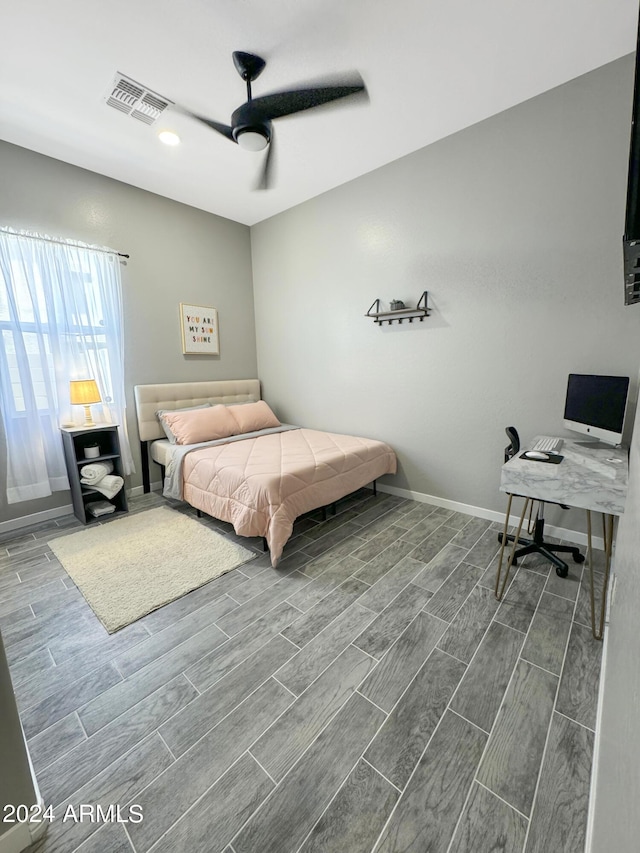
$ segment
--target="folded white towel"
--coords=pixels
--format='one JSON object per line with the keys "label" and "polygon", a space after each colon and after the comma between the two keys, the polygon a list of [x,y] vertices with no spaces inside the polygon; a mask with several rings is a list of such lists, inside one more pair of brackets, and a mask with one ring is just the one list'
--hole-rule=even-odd
{"label": "folded white towel", "polygon": [[99,492],[109,499],[113,498],[120,490],[124,484],[123,478],[115,475],[106,475],[96,484],[94,484],[90,487]]}
{"label": "folded white towel", "polygon": [[109,461],[84,465],[80,470],[81,482],[86,485],[92,485],[98,482],[113,471],[113,463]]}
{"label": "folded white towel", "polygon": [[108,501],[104,500],[100,500],[87,503],[85,506],[86,509],[92,516],[97,517],[114,513],[116,510],[116,506]]}

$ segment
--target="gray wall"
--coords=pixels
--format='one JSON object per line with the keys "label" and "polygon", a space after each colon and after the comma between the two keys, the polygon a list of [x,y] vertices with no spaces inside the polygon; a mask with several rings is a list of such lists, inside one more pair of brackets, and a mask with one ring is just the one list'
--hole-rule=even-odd
{"label": "gray wall", "polygon": [[[0,808],[7,804],[31,806],[35,804],[37,799],[22,730],[17,709],[1,634],[0,635]],[[16,825],[3,823],[0,819],[0,837]]]}
{"label": "gray wall", "polygon": [[630,451],[630,481],[625,513],[620,519],[616,538],[613,593],[611,597],[610,622],[606,643],[602,692],[602,707],[599,734],[599,754],[595,774],[595,788],[592,841],[589,853],[599,853],[637,851],[640,834],[640,814],[638,807],[640,796],[640,716],[638,712],[638,698],[640,694],[640,638],[638,632],[638,614],[640,610],[640,429],[635,429]]}
{"label": "gray wall", "polygon": [[[398,451],[400,474],[388,483],[425,494],[499,512],[505,504],[497,488],[505,425],[514,423],[525,438],[539,432],[560,433],[566,375],[571,371],[636,374],[640,360],[639,309],[623,307],[621,252],[633,75],[633,58],[626,57],[253,227],[248,228],[26,150],[0,143],[0,223],[108,245],[132,255],[124,274],[126,355],[130,437],[137,456],[132,390],[136,383],[260,375],[267,397],[282,418],[305,425],[384,438]],[[214,305],[220,312],[221,357],[182,356],[178,319],[179,301]],[[379,327],[363,316],[375,298],[413,302],[428,288],[434,313],[426,322]],[[69,503],[65,492],[43,501],[7,507],[0,489],[0,516],[4,520]],[[579,529],[582,519],[564,513],[559,524]],[[139,469],[130,484],[140,484]]]}
{"label": "gray wall", "polygon": [[[505,502],[498,489],[505,425],[515,424],[524,438],[538,433],[563,434],[562,414],[568,372],[620,373],[636,377],[640,358],[640,308],[623,307],[622,238],[633,81],[633,58],[626,57],[373,172],[251,228],[259,371],[266,398],[286,420],[314,427],[386,439],[400,456],[399,476],[386,482],[425,494],[503,512]],[[414,302],[427,288],[434,314],[422,323],[378,327],[363,316],[375,298]],[[578,530],[583,518],[564,514],[557,522]]]}
{"label": "gray wall", "polygon": [[[122,269],[125,316],[125,356],[129,435],[138,472],[128,481],[132,487],[141,483],[137,433],[134,416],[133,385],[143,383],[235,378],[251,378],[257,375],[249,231],[248,227],[12,145],[0,142],[0,224],[108,246],[132,256]],[[219,312],[220,356],[184,356],[182,350],[179,320],[179,302],[214,306]],[[4,451],[0,455],[0,520],[4,521],[70,503],[69,492],[55,493],[51,498],[7,506],[4,490],[6,464]]]}

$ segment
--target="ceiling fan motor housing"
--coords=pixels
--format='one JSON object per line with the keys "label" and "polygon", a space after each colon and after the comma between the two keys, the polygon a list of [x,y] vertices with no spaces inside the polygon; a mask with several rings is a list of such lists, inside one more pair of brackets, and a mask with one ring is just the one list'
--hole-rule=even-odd
{"label": "ceiling fan motor housing", "polygon": [[251,101],[235,110],[231,118],[232,134],[233,138],[243,149],[256,151],[262,150],[268,145],[271,139],[271,122],[260,118],[251,107]]}
{"label": "ceiling fan motor housing", "polygon": [[359,93],[367,94],[364,82],[358,72],[347,74],[341,82],[333,79],[311,87],[298,87],[288,90],[270,93],[253,99],[250,85],[265,68],[265,60],[257,55],[235,50],[233,57],[235,68],[246,84],[248,100],[233,112],[230,125],[193,113],[193,117],[245,150],[256,151],[267,149],[266,155],[262,160],[262,175],[257,188],[268,189],[272,167],[274,144],[272,120],[288,116]]}

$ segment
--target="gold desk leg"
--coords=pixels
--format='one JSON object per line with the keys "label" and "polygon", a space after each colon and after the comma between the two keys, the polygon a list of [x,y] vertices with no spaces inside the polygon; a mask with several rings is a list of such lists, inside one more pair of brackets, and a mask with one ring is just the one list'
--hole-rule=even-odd
{"label": "gold desk leg", "polygon": [[498,600],[502,600],[514,558],[527,509],[531,501],[531,498],[526,498],[524,503],[517,530],[509,557],[504,578],[500,584],[501,579],[503,560],[506,542],[513,494],[509,494],[509,498],[505,518],[505,522],[495,587],[495,596]]}
{"label": "gold desk leg", "polygon": [[614,516],[603,514],[603,533],[605,553],[605,567],[599,612],[599,623],[596,627],[596,612],[592,550],[591,512],[587,509],[588,562],[589,560],[591,616],[592,632],[594,639],[602,641],[603,637],[607,593],[612,551]]}

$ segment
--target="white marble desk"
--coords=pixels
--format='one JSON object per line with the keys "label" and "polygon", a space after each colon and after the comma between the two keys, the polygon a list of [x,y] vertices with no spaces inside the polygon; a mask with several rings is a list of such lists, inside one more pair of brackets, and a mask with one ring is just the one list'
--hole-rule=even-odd
{"label": "white marble desk", "polygon": [[[502,466],[500,491],[548,502],[565,504],[572,507],[620,516],[624,511],[628,484],[628,453],[626,449],[609,447],[605,445],[565,439],[559,454],[565,457],[559,464],[523,459],[519,453]],[[531,447],[536,443],[537,437],[530,442]]]}
{"label": "white marble desk", "polygon": [[[590,578],[592,628],[594,639],[602,639],[603,633],[606,598],[613,543],[615,517],[624,513],[628,484],[628,451],[623,448],[614,448],[598,443],[565,439],[560,454],[565,458],[558,464],[521,458],[523,450],[502,466],[500,489],[509,495],[496,582],[496,597],[502,598],[518,544],[527,510],[533,501],[554,503],[587,510],[587,543]],[[603,587],[599,609],[600,617],[597,625],[593,575],[591,511],[603,513],[603,532],[605,556],[605,567]],[[514,497],[524,498],[524,504],[504,579],[501,575],[512,501]],[[536,443],[537,437],[527,446],[531,447]]]}

